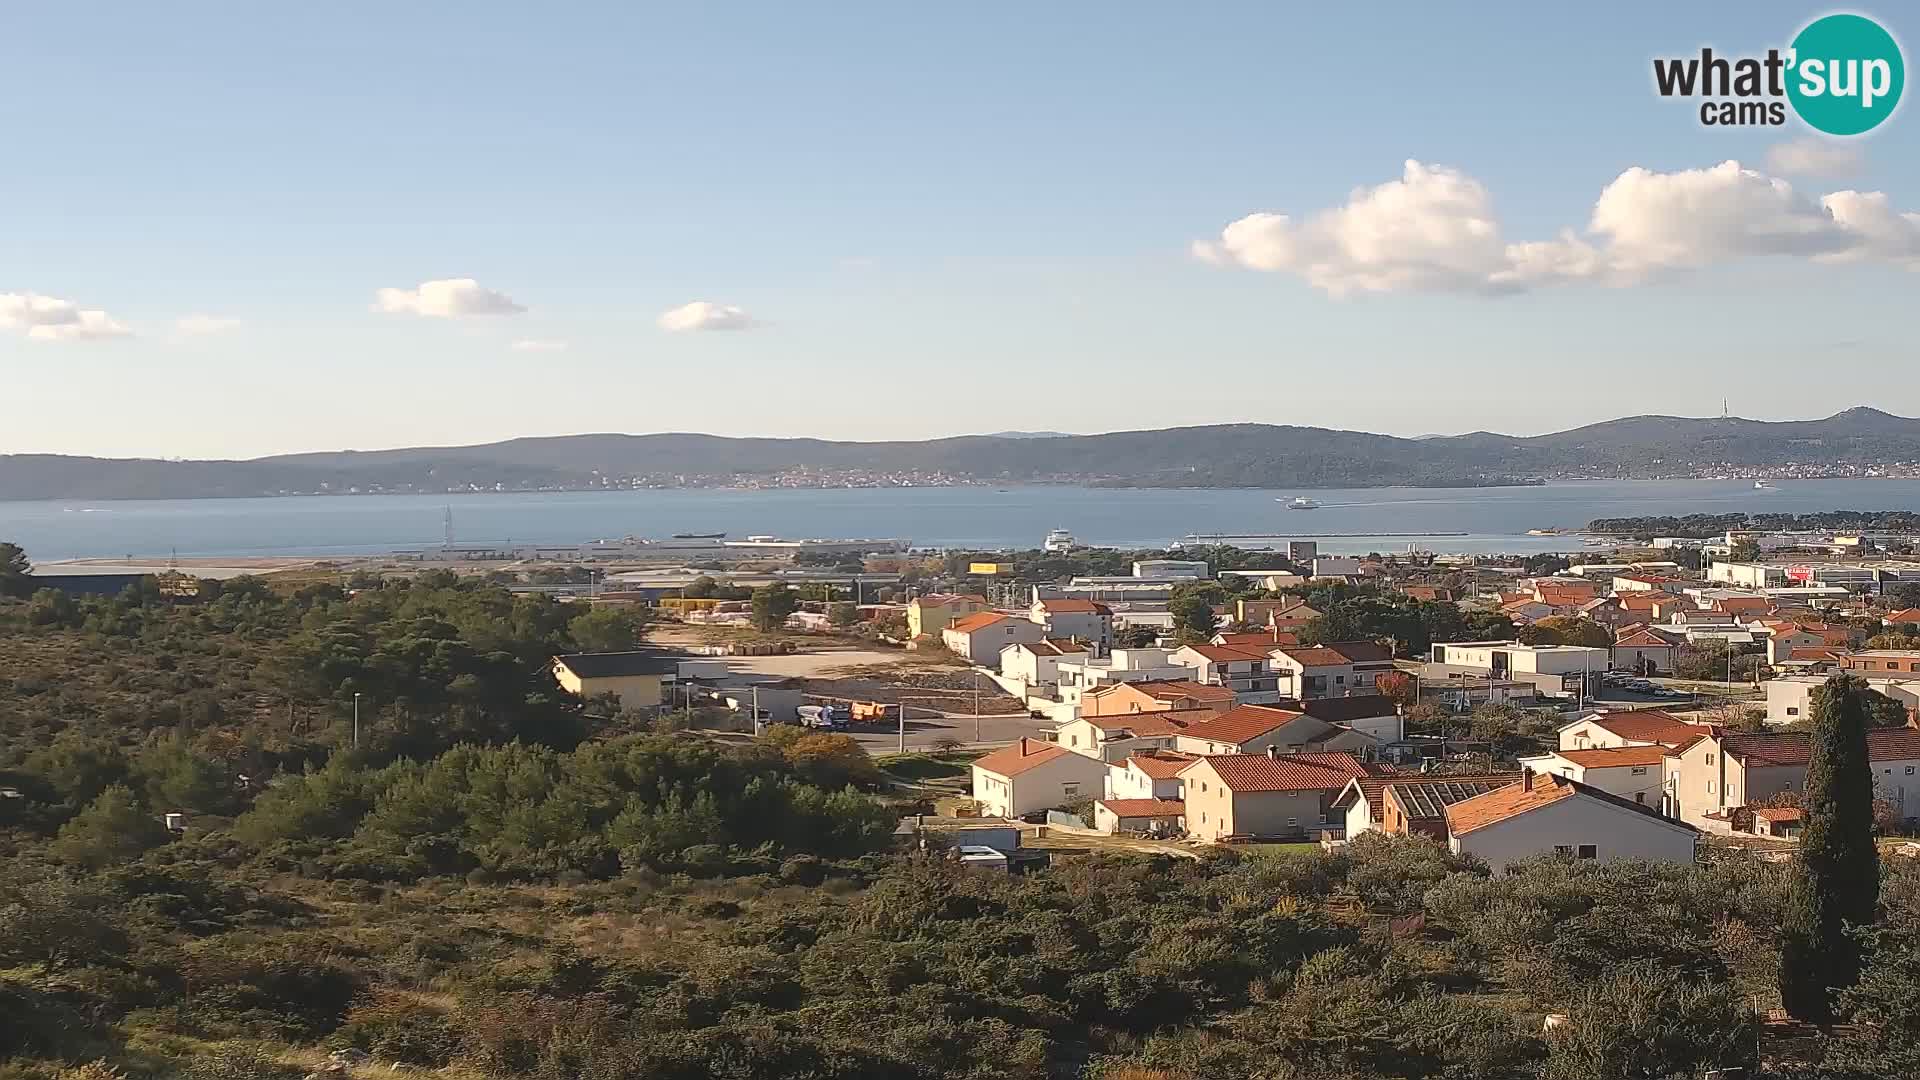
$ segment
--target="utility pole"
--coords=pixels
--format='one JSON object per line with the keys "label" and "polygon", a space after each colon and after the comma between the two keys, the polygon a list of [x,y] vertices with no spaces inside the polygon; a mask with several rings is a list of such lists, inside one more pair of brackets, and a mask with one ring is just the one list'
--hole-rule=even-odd
{"label": "utility pole", "polygon": [[361,692],[353,692],[352,747],[357,748],[360,742],[360,706]]}
{"label": "utility pole", "polygon": [[981,741],[980,680],[979,672],[976,670],[973,675],[974,744],[978,745]]}
{"label": "utility pole", "polygon": [[905,741],[905,728],[908,705],[903,701],[899,703],[897,749],[898,753],[905,753],[906,748]]}

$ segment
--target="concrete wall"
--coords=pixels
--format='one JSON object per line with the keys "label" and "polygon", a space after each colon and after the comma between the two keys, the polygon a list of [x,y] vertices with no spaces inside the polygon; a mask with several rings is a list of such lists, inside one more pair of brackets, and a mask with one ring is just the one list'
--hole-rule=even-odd
{"label": "concrete wall", "polygon": [[662,678],[658,675],[638,675],[608,678],[579,679],[563,666],[555,664],[555,678],[563,688],[585,700],[611,693],[618,696],[623,708],[652,708],[662,704]]}
{"label": "concrete wall", "polygon": [[[1056,807],[1077,799],[1098,798],[1103,794],[1107,765],[1099,760],[1076,754],[1066,754],[1010,778],[1002,777],[975,766],[973,770],[973,796],[986,812],[1008,817],[1016,817],[1031,811]],[[1068,785],[1078,785],[1077,790],[1069,792]]]}

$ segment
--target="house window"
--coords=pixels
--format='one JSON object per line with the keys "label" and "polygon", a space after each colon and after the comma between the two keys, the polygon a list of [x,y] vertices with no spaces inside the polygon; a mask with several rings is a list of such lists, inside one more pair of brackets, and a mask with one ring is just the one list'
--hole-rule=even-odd
{"label": "house window", "polygon": [[1636,803],[1644,805],[1646,792],[1642,791],[1635,793],[1635,799]]}
{"label": "house window", "polygon": [[1070,799],[1078,797],[1080,790],[1080,785],[1077,783],[1062,783],[1062,792],[1063,796]]}
{"label": "house window", "polygon": [[1203,812],[1201,813],[1200,818],[1202,824],[1206,824],[1208,821],[1208,817],[1207,813]]}
{"label": "house window", "polygon": [[1597,859],[1597,846],[1590,844],[1583,844],[1578,847],[1577,857],[1580,859]]}
{"label": "house window", "polygon": [[1715,781],[1709,780],[1706,785],[1706,789],[1707,793],[1712,794],[1715,792]]}
{"label": "house window", "polygon": [[1788,716],[1795,716],[1799,715],[1800,711],[1798,707],[1787,707],[1785,711]]}
{"label": "house window", "polygon": [[1905,775],[1915,775],[1915,766],[1909,765],[1906,766],[1904,771]]}
{"label": "house window", "polygon": [[1714,754],[1710,752],[1705,755],[1705,764],[1711,766],[1715,764]]}
{"label": "house window", "polygon": [[1570,845],[1555,845],[1554,850],[1555,854],[1559,856],[1572,856],[1574,848]]}
{"label": "house window", "polygon": [[1298,825],[1298,819],[1294,817],[1289,817],[1287,820],[1287,826],[1290,828],[1296,828]]}
{"label": "house window", "polygon": [[1647,767],[1643,766],[1637,766],[1630,769],[1630,775],[1639,776],[1645,775],[1647,771]]}

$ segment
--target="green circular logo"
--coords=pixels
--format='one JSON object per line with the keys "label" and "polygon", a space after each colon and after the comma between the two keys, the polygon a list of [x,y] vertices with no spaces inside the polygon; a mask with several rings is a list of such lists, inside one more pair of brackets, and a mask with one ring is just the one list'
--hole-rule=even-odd
{"label": "green circular logo", "polygon": [[1789,100],[1799,117],[1813,128],[1830,135],[1849,136],[1868,132],[1889,117],[1897,107],[1904,85],[1904,63],[1899,47],[1891,35],[1875,21],[1856,14],[1835,14],[1819,18],[1802,29],[1792,42],[1793,60],[1787,88]]}

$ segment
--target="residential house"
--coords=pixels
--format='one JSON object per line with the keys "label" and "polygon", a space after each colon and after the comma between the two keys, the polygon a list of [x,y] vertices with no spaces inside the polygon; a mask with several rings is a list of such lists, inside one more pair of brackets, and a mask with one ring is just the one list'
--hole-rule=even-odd
{"label": "residential house", "polygon": [[1661,816],[1657,811],[1563,776],[1535,773],[1514,784],[1445,806],[1449,847],[1457,854],[1475,856],[1498,874],[1515,861],[1546,854],[1604,861],[1625,859],[1685,863],[1695,861],[1698,831],[1689,825]]}
{"label": "residential house", "polygon": [[1850,653],[1846,658],[1843,666],[1847,670],[1864,674],[1897,672],[1920,673],[1920,650],[1880,649],[1868,649]]}
{"label": "residential house", "polygon": [[1168,750],[1139,750],[1130,754],[1123,760],[1110,764],[1104,795],[1109,798],[1130,799],[1180,799],[1183,795],[1183,784],[1179,776],[1180,771],[1197,760],[1197,756]]}
{"label": "residential house", "polygon": [[1796,840],[1800,837],[1804,814],[1800,808],[1773,807],[1759,807],[1748,810],[1751,823],[1748,831],[1755,835],[1773,839]]}
{"label": "residential house", "polygon": [[1453,590],[1444,587],[1429,585],[1407,585],[1400,588],[1401,593],[1411,599],[1419,601],[1440,602],[1452,603],[1455,599]]}
{"label": "residential house", "polygon": [[1155,680],[1187,680],[1193,675],[1192,669],[1171,661],[1172,650],[1155,648],[1115,649],[1107,656],[1076,661],[1062,660],[1057,666],[1060,701],[1078,706],[1083,695],[1104,687],[1121,683]]}
{"label": "residential house", "polygon": [[985,814],[1015,818],[1037,810],[1059,807],[1079,799],[1095,797],[1102,792],[1108,767],[1101,760],[1072,752],[1052,743],[1024,738],[975,760],[972,767],[972,795]]}
{"label": "residential house", "polygon": [[1280,675],[1281,689],[1286,695],[1304,700],[1323,697],[1338,697],[1350,694],[1374,694],[1377,689],[1377,675],[1395,669],[1390,651],[1375,642],[1332,642],[1317,646],[1279,646],[1270,651],[1273,670]]}
{"label": "residential house", "polygon": [[1318,612],[1297,599],[1255,600],[1240,599],[1235,601],[1231,617],[1235,623],[1272,630],[1277,620],[1286,628],[1294,628],[1317,616]]}
{"label": "residential house", "polygon": [[937,639],[941,632],[960,618],[986,610],[989,606],[986,597],[974,594],[931,594],[912,599],[907,606],[907,620],[909,636],[916,639],[923,637]]}
{"label": "residential house", "polygon": [[1293,632],[1267,628],[1259,630],[1238,632],[1223,630],[1217,632],[1210,640],[1210,644],[1262,651],[1278,646],[1298,644],[1298,635]]}
{"label": "residential house", "polygon": [[1644,573],[1617,574],[1612,578],[1611,587],[1615,593],[1640,592],[1656,592],[1679,593],[1685,584],[1682,580],[1660,575]]}
{"label": "residential house", "polygon": [[1174,749],[1181,732],[1220,715],[1209,709],[1192,709],[1095,716],[1083,715],[1059,725],[1054,731],[1054,742],[1074,752],[1109,761],[1118,761],[1137,751],[1152,749]]}
{"label": "residential house", "polygon": [[563,689],[586,701],[612,694],[617,697],[622,708],[640,709],[659,707],[664,701],[663,687],[678,671],[681,657],[648,650],[566,654],[551,657],[551,669],[556,680]]}
{"label": "residential house", "polygon": [[1709,731],[1705,726],[1692,724],[1659,710],[1635,710],[1590,714],[1558,728],[1558,746],[1561,751],[1593,748],[1649,746],[1672,748],[1690,743]]}
{"label": "residential house", "polygon": [[1642,805],[1661,808],[1664,785],[1664,763],[1669,749],[1661,745],[1558,750],[1519,759],[1521,765],[1538,772],[1564,776]]}
{"label": "residential house", "polygon": [[1172,661],[1194,670],[1193,681],[1206,685],[1231,689],[1240,701],[1270,700],[1280,695],[1278,680],[1271,670],[1269,653],[1261,649],[1204,644],[1183,646],[1172,654]]}
{"label": "residential house", "polygon": [[1443,842],[1447,839],[1444,807],[1514,783],[1523,778],[1518,772],[1446,776],[1395,776],[1355,778],[1332,803],[1333,812],[1344,815],[1346,839],[1350,840],[1364,832],[1377,831],[1392,835],[1424,835]]}
{"label": "residential house", "polygon": [[1776,604],[1767,596],[1721,596],[1713,600],[1709,610],[1721,613],[1736,621],[1762,619],[1774,612]]}
{"label": "residential house", "polygon": [[1030,609],[1030,620],[1046,628],[1046,636],[1051,639],[1074,639],[1091,645],[1095,656],[1105,655],[1113,647],[1114,617],[1112,608],[1107,604],[1092,600],[1072,598],[1044,598],[1035,600]]}
{"label": "residential house", "polygon": [[1628,625],[1617,630],[1611,660],[1613,668],[1628,670],[1640,675],[1656,675],[1671,672],[1674,651],[1684,640],[1659,629],[1644,625]]}
{"label": "residential house", "polygon": [[1501,604],[1498,610],[1516,625],[1526,625],[1552,616],[1570,614],[1567,610],[1528,596]]}
{"label": "residential house", "polygon": [[999,669],[1003,675],[1029,687],[1058,685],[1058,665],[1061,660],[1079,660],[1089,656],[1089,648],[1076,641],[1055,639],[1006,645],[1001,650]]}
{"label": "residential house", "polygon": [[1646,619],[1637,617],[1629,610],[1620,597],[1610,596],[1593,599],[1580,606],[1575,613],[1577,617],[1584,618],[1614,630],[1637,623],[1644,623]]}
{"label": "residential house", "polygon": [[[1794,674],[1775,676],[1764,683],[1767,695],[1767,723],[1773,725],[1788,725],[1810,717],[1813,694],[1828,681],[1826,676]],[[1920,675],[1863,675],[1869,688],[1899,703],[1907,712],[1910,718],[1920,714]]]}
{"label": "residential house", "polygon": [[1611,648],[1558,645],[1528,645],[1515,641],[1479,641],[1469,642],[1436,643],[1432,647],[1432,663],[1440,670],[1429,672],[1446,677],[1521,679],[1534,682],[1542,691],[1550,693],[1575,693],[1584,681],[1592,682],[1608,669],[1611,662]]}
{"label": "residential house", "polygon": [[1370,737],[1296,711],[1257,705],[1241,705],[1226,713],[1193,724],[1180,731],[1174,741],[1174,748],[1183,752],[1204,755],[1256,753],[1270,751],[1293,753],[1305,751],[1347,751],[1370,754],[1377,749],[1377,742]]}
{"label": "residential house", "polygon": [[1380,744],[1400,742],[1405,738],[1404,717],[1390,699],[1376,693],[1303,699],[1281,699],[1274,707],[1303,712],[1317,719],[1367,735]]}
{"label": "residential house", "polygon": [[1333,800],[1354,777],[1392,775],[1392,767],[1365,764],[1349,753],[1286,755],[1255,754],[1203,756],[1180,772],[1186,808],[1185,827],[1189,836],[1213,840],[1234,836],[1263,837],[1300,837],[1323,831],[1344,833],[1344,821],[1330,812]]}
{"label": "residential house", "polygon": [[1168,835],[1183,831],[1184,803],[1177,799],[1104,799],[1096,801],[1094,808],[1094,828],[1105,834],[1134,833],[1150,835]]}
{"label": "residential house", "polygon": [[[1696,823],[1724,820],[1731,809],[1765,803],[1781,793],[1804,790],[1806,767],[1811,755],[1811,737],[1804,731],[1754,734],[1708,734],[1692,744],[1677,748],[1666,758],[1666,798],[1669,812],[1686,821]],[[1920,728],[1874,728],[1867,731],[1868,757],[1875,780],[1875,796],[1892,804],[1896,816],[1906,820],[1920,817]]]}
{"label": "residential house", "polygon": [[998,666],[1003,648],[1010,644],[1039,642],[1046,637],[1046,630],[1036,623],[997,612],[979,612],[959,619],[941,632],[943,642],[949,650],[977,666]]}
{"label": "residential house", "polygon": [[1205,685],[1189,679],[1149,680],[1104,685],[1083,694],[1080,700],[1081,716],[1103,716],[1173,710],[1210,709],[1220,714],[1231,709],[1238,703],[1234,691],[1227,687]]}
{"label": "residential house", "polygon": [[1883,620],[1884,624],[1891,629],[1912,632],[1920,631],[1920,608],[1903,608],[1887,614]]}

